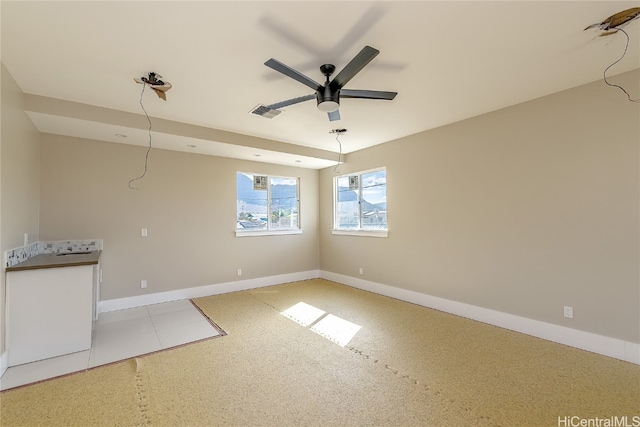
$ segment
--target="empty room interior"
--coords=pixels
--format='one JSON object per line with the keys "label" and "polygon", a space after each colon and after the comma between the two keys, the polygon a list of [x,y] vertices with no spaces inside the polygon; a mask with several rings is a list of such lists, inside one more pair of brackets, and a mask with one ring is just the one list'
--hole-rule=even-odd
{"label": "empty room interior", "polygon": [[331,1],[144,1],[1,1],[0,248],[0,425],[410,426],[640,426],[640,4],[636,1]]}

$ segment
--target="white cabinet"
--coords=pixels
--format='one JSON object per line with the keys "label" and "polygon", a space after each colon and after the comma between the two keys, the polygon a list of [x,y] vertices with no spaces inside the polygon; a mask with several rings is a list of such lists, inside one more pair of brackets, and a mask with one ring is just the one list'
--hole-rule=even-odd
{"label": "white cabinet", "polygon": [[8,366],[12,366],[84,350],[91,348],[93,322],[96,314],[96,305],[97,281],[95,277],[97,269],[95,264],[15,271],[6,271],[7,335]]}

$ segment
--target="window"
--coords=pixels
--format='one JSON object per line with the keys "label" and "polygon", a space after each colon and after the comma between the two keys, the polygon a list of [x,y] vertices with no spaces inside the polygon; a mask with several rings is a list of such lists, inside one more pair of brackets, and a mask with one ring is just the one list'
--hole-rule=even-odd
{"label": "window", "polygon": [[378,169],[370,171],[335,177],[334,182],[334,192],[335,196],[334,207],[334,234],[365,234],[386,236],[387,226],[386,176],[386,169]]}
{"label": "window", "polygon": [[237,172],[237,202],[236,235],[246,234],[292,234],[300,231],[299,224],[299,179],[291,177],[280,177],[255,174],[251,173]]}

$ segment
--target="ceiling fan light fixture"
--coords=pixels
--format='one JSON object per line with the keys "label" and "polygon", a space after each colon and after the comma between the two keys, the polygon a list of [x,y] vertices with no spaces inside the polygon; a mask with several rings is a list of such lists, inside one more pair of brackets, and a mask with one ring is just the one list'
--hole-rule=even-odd
{"label": "ceiling fan light fixture", "polygon": [[339,103],[335,101],[329,100],[328,101],[318,102],[317,107],[320,111],[327,112],[333,112],[339,109]]}
{"label": "ceiling fan light fixture", "polygon": [[340,105],[339,102],[340,90],[335,90],[331,88],[328,81],[325,86],[320,88],[316,91],[316,95],[317,107],[320,111],[328,113],[334,112],[338,110]]}
{"label": "ceiling fan light fixture", "polygon": [[[296,70],[272,58],[266,61],[265,65],[282,74],[314,90],[317,103],[318,110],[327,113],[330,122],[340,120],[340,95],[342,90],[345,98],[357,98],[391,100],[396,96],[397,92],[388,92],[368,90],[358,90],[342,89],[345,85],[371,61],[379,54],[378,50],[366,45],[331,81],[331,77],[337,68],[332,64],[324,64],[320,66],[320,71],[326,78],[324,85],[319,83]],[[290,99],[266,107],[271,108],[280,108],[306,101],[312,99],[314,95],[307,95]]]}

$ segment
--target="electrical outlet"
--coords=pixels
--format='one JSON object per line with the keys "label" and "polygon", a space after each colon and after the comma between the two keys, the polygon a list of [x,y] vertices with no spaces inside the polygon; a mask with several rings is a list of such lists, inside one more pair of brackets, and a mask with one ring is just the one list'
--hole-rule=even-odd
{"label": "electrical outlet", "polygon": [[29,237],[28,233],[24,233],[24,246],[27,246],[29,243]]}
{"label": "electrical outlet", "polygon": [[564,306],[563,311],[564,309],[564,317],[567,318],[573,318],[573,308],[569,306]]}
{"label": "electrical outlet", "polygon": [[363,269],[361,266],[359,269],[359,274],[362,275],[363,273]]}
{"label": "electrical outlet", "polygon": [[142,237],[146,237],[148,234],[148,233],[146,228],[142,228],[141,231],[141,235]]}
{"label": "electrical outlet", "polygon": [[241,276],[242,274],[242,269],[238,268],[237,271],[237,276]]}
{"label": "electrical outlet", "polygon": [[147,280],[141,280],[140,285],[142,289],[148,288],[147,287]]}

